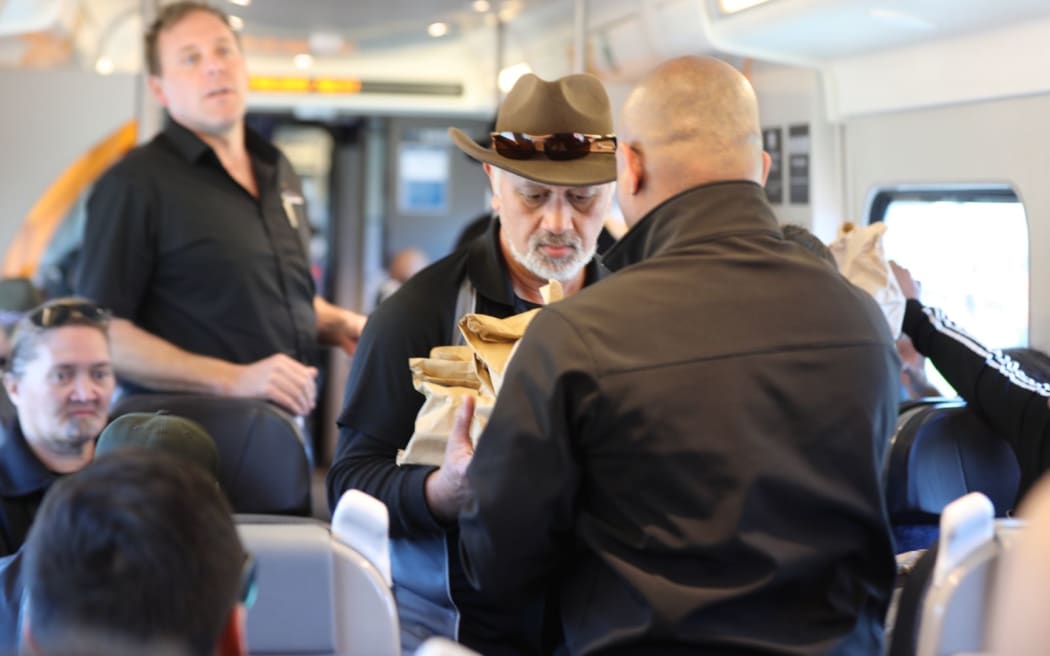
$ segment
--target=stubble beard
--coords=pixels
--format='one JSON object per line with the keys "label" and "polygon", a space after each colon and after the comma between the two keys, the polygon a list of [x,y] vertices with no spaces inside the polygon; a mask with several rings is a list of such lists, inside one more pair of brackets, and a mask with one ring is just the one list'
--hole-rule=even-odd
{"label": "stubble beard", "polygon": [[80,416],[68,419],[62,427],[60,435],[54,436],[46,441],[47,448],[56,455],[66,457],[75,457],[80,455],[87,444],[95,439],[101,431],[101,423],[95,416]]}

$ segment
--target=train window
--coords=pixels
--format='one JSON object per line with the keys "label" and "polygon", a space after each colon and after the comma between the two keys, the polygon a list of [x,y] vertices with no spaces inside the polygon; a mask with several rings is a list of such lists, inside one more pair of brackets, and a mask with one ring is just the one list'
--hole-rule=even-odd
{"label": "train window", "polygon": [[[1016,193],[1008,187],[884,190],[873,197],[869,221],[884,221],[887,225],[884,241],[887,256],[909,268],[921,285],[923,303],[942,308],[952,320],[988,347],[1005,348],[1028,345],[1029,295],[1029,246],[1026,212]],[[927,368],[931,381],[944,392],[953,392],[929,363]]]}

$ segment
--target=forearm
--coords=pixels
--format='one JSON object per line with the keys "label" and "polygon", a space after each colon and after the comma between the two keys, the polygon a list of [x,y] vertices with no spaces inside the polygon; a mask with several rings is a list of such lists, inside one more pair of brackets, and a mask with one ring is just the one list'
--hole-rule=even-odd
{"label": "forearm", "polygon": [[990,351],[949,321],[938,310],[928,310],[917,300],[908,300],[903,328],[918,352],[927,357],[961,396],[971,403],[976,398],[977,383],[986,365]]}
{"label": "forearm", "polygon": [[937,311],[925,311],[916,301],[909,301],[904,326],[919,352],[929,357],[948,382],[956,389],[974,411],[981,415],[996,431],[1009,441],[1017,456],[1023,472],[1024,485],[1030,484],[1039,473],[1050,467],[1050,410],[1047,406],[1048,387],[1033,382],[1010,358],[988,349]]}
{"label": "forearm", "polygon": [[121,378],[151,389],[229,395],[237,372],[238,365],[214,358],[195,354],[183,350],[124,319],[113,318],[110,328],[110,337],[114,367]]}
{"label": "forearm", "polygon": [[344,427],[340,431],[336,456],[327,476],[329,506],[333,509],[343,493],[350,489],[358,489],[378,499],[387,505],[390,521],[390,533],[392,537],[420,537],[440,533],[443,529],[431,513],[425,501],[425,480],[437,468],[411,465],[401,467],[396,464],[397,449],[378,439],[361,432]]}
{"label": "forearm", "polygon": [[343,346],[347,338],[354,340],[358,339],[363,328],[365,320],[363,316],[330,303],[320,296],[314,296],[313,303],[317,324],[317,338],[320,343],[337,346]]}

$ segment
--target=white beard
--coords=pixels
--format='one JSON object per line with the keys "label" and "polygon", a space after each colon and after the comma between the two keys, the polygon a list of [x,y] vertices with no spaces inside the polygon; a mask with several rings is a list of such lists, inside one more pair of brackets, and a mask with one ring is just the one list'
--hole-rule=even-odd
{"label": "white beard", "polygon": [[[534,232],[528,239],[528,253],[522,253],[508,240],[511,252],[515,260],[534,275],[544,280],[553,279],[564,281],[573,279],[594,256],[597,244],[592,244],[590,248],[585,250],[581,238],[574,232],[558,234],[546,230]],[[574,250],[569,255],[558,258],[549,257],[540,250],[543,245],[570,246]]]}

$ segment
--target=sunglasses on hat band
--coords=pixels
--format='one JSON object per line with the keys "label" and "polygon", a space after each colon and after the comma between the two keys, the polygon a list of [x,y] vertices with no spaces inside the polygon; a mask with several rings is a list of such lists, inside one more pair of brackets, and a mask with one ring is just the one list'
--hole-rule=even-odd
{"label": "sunglasses on hat band", "polygon": [[110,312],[88,301],[75,300],[75,301],[53,303],[44,305],[29,315],[29,320],[36,326],[40,328],[49,328],[62,326],[75,320],[79,320],[97,324],[107,324],[110,319]]}
{"label": "sunglasses on hat band", "polygon": [[562,161],[582,158],[591,153],[604,153],[611,154],[615,152],[617,143],[615,135],[602,135],[578,133],[557,133],[541,135],[533,135],[525,133],[504,131],[491,133],[493,148],[500,155],[509,159],[520,160],[529,160],[542,151],[549,160]]}

